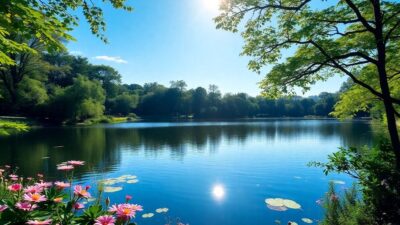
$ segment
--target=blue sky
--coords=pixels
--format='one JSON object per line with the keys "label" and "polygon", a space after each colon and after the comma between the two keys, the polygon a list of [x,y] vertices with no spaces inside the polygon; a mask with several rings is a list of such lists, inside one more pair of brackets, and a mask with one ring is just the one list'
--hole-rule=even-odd
{"label": "blue sky", "polygon": [[[69,51],[74,54],[80,54],[90,59],[92,63],[109,65],[115,68],[121,73],[123,82],[143,84],[149,82],[156,82],[169,86],[169,80],[185,80],[189,88],[200,86],[206,87],[210,84],[216,84],[223,93],[229,93],[245,92],[254,96],[260,93],[257,83],[264,77],[247,69],[248,58],[239,55],[243,44],[242,38],[237,34],[215,29],[215,24],[211,19],[217,15],[215,0],[132,0],[127,3],[135,8],[133,12],[127,12],[120,10],[116,10],[108,6],[104,7],[104,14],[107,25],[106,35],[110,44],[105,44],[91,34],[88,25],[84,22],[71,33],[78,41],[67,44]],[[316,85],[305,95],[314,95],[324,91],[334,92],[338,90],[345,78],[337,77]]]}

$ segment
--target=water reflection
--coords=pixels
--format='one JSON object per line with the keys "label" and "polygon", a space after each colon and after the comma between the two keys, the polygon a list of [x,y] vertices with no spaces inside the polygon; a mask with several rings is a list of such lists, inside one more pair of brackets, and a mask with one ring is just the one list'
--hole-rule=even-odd
{"label": "water reflection", "polygon": [[39,171],[44,172],[52,176],[56,176],[55,168],[58,163],[66,160],[75,159],[87,161],[88,171],[95,173],[113,171],[121,162],[122,152],[136,152],[144,150],[147,156],[157,157],[168,151],[171,159],[182,160],[189,151],[214,154],[220,145],[232,143],[243,145],[250,141],[263,140],[272,145],[284,142],[292,142],[298,140],[308,140],[312,142],[318,140],[339,140],[345,146],[355,146],[368,144],[372,142],[370,127],[367,122],[348,122],[342,123],[335,121],[303,120],[295,121],[270,121],[231,123],[140,123],[122,124],[107,126],[68,128],[49,128],[37,129],[25,134],[0,139],[0,164],[11,164],[20,166],[21,172],[31,175]]}
{"label": "water reflection", "polygon": [[212,195],[215,200],[220,201],[224,199],[225,197],[225,190],[224,186],[220,184],[217,184],[212,187]]}

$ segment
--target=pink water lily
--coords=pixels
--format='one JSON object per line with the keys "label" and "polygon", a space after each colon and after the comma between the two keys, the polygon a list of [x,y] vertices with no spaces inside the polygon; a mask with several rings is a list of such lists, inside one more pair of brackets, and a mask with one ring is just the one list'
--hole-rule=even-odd
{"label": "pink water lily", "polygon": [[23,197],[25,201],[33,202],[37,203],[42,202],[47,200],[47,198],[45,196],[38,193],[27,193],[26,195],[25,193]]}
{"label": "pink water lily", "polygon": [[49,225],[53,222],[52,221],[51,219],[48,219],[43,221],[35,220],[30,220],[25,224],[32,225]]}
{"label": "pink water lily", "polygon": [[104,215],[106,216],[101,216],[96,219],[94,225],[115,225],[115,221],[114,217],[109,215]]}
{"label": "pink water lily", "polygon": [[8,190],[9,190],[13,192],[17,192],[23,189],[22,188],[23,186],[21,184],[17,183],[13,184],[9,186],[8,185]]}
{"label": "pink water lily", "polygon": [[26,211],[32,211],[37,208],[37,205],[36,204],[32,204],[27,202],[19,202],[15,204],[15,207],[21,210]]}

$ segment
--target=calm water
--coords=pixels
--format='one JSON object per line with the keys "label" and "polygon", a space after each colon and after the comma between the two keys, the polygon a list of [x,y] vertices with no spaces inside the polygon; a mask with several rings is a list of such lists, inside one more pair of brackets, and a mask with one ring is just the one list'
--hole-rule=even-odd
{"label": "calm water", "polygon": [[[234,225],[253,224],[274,224],[274,220],[280,220],[285,225],[289,219],[303,225],[301,218],[321,219],[322,209],[315,202],[326,192],[329,179],[344,181],[345,185],[337,185],[341,189],[351,186],[351,181],[347,176],[337,175],[325,177],[320,169],[306,167],[308,161],[325,161],[327,154],[337,150],[338,146],[357,146],[371,144],[372,134],[369,123],[360,121],[348,122],[340,122],[332,120],[266,120],[268,121],[230,122],[151,123],[131,123],[79,128],[49,128],[37,129],[25,134],[0,139],[0,164],[18,165],[22,174],[29,175],[44,172],[54,179],[62,175],[55,170],[56,164],[70,159],[85,160],[88,164],[78,172],[79,182],[94,183],[96,179],[106,178],[129,174],[138,176],[139,182],[135,184],[118,184],[114,186],[123,186],[123,191],[106,194],[116,201],[123,201],[125,194],[134,195],[134,202],[144,205],[144,213],[153,212],[156,208],[166,207],[170,210],[167,215],[156,214],[153,218],[145,219],[138,216],[138,224],[164,224],[168,216],[172,218],[178,217],[192,225],[213,225],[230,224]],[[279,212],[267,209],[264,199],[276,197],[291,199],[301,204],[302,209]]]}

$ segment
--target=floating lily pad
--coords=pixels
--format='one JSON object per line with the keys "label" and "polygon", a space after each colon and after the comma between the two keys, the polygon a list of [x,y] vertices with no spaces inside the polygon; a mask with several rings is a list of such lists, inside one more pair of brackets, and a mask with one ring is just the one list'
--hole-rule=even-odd
{"label": "floating lily pad", "polygon": [[335,184],[345,185],[345,182],[340,180],[331,180],[331,182],[333,182]]}
{"label": "floating lily pad", "polygon": [[167,208],[159,208],[155,210],[157,211],[155,212],[160,213],[166,213],[170,210]]}
{"label": "floating lily pad", "polygon": [[288,224],[293,225],[298,225],[298,223],[291,221],[290,220]]}
{"label": "floating lily pad", "polygon": [[96,198],[88,198],[87,200],[88,202],[92,202],[96,201]]}
{"label": "floating lily pad", "polygon": [[109,193],[121,191],[123,188],[121,187],[117,187],[108,186],[104,187],[104,192]]}
{"label": "floating lily pad", "polygon": [[278,220],[273,221],[276,223],[274,224],[281,224],[281,222],[282,221]]}
{"label": "floating lily pad", "polygon": [[284,202],[282,201],[285,199],[277,198],[268,198],[266,199],[265,200],[265,201],[268,205],[276,207],[280,207],[284,206]]}
{"label": "floating lily pad", "polygon": [[137,183],[140,181],[136,179],[132,179],[134,180],[130,180],[126,181],[126,183],[131,184]]}
{"label": "floating lily pad", "polygon": [[301,207],[301,205],[296,202],[292,200],[286,199],[283,200],[283,205],[288,208],[295,209],[300,209]]}
{"label": "floating lily pad", "polygon": [[267,204],[267,207],[272,210],[277,211],[284,211],[288,210],[288,208],[284,206],[274,206]]}
{"label": "floating lily pad", "polygon": [[150,218],[154,216],[154,213],[146,213],[148,214],[144,214],[143,213],[142,218]]}
{"label": "floating lily pad", "polygon": [[313,221],[311,219],[307,218],[302,218],[302,221],[306,223],[310,223],[309,224],[313,223]]}

